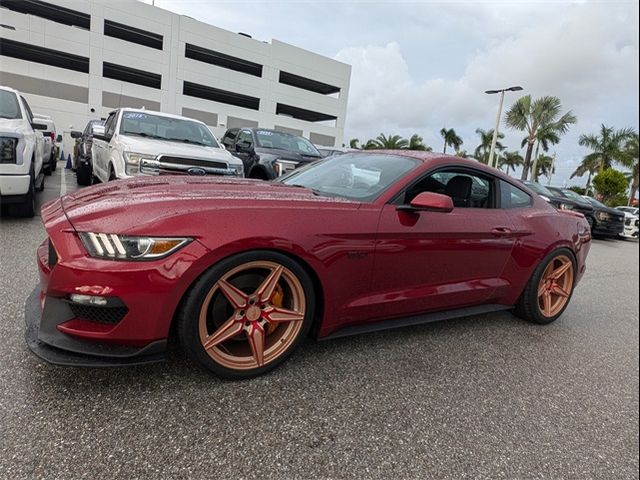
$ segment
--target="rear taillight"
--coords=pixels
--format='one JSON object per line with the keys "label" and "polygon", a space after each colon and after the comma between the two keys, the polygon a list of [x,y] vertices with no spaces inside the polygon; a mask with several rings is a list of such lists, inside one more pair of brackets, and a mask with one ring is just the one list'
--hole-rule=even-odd
{"label": "rear taillight", "polygon": [[51,131],[50,134],[52,142],[55,142],[56,136],[55,137],[55,132]]}

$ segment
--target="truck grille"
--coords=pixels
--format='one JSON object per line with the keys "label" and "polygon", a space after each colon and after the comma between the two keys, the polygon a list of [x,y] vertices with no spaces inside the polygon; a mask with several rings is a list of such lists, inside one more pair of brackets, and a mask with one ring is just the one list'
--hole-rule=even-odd
{"label": "truck grille", "polygon": [[18,139],[10,137],[0,137],[0,164],[17,164],[16,150]]}
{"label": "truck grille", "polygon": [[165,175],[238,175],[237,171],[230,168],[226,162],[214,161],[179,157],[161,156],[154,160],[150,160],[144,159],[141,161],[140,170],[142,174]]}

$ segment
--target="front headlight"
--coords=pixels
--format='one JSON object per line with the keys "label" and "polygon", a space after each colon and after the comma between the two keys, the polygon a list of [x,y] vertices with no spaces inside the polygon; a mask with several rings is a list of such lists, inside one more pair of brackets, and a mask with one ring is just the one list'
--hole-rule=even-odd
{"label": "front headlight", "polygon": [[243,164],[237,165],[233,165],[229,164],[229,170],[233,171],[233,175],[240,177],[244,177],[244,168]]}
{"label": "front headlight", "polygon": [[601,211],[597,211],[599,212],[596,212],[596,217],[599,219],[597,220],[606,221],[609,217],[609,215],[605,212]]}
{"label": "front headlight", "polygon": [[274,163],[274,169],[277,176],[281,176],[294,170],[298,166],[298,162],[278,159]]}
{"label": "front headlight", "polygon": [[154,260],[166,257],[189,243],[193,239],[184,237],[158,237],[126,236],[114,234],[97,233],[89,232],[82,232],[78,234],[83,244],[90,256],[97,258],[116,260]]}
{"label": "front headlight", "polygon": [[140,174],[141,166],[141,162],[144,160],[155,160],[155,157],[148,155],[141,154],[128,152],[124,152],[125,166],[125,173],[128,175],[136,175]]}
{"label": "front headlight", "polygon": [[559,207],[562,210],[573,210],[573,206],[568,204],[562,203],[561,203]]}

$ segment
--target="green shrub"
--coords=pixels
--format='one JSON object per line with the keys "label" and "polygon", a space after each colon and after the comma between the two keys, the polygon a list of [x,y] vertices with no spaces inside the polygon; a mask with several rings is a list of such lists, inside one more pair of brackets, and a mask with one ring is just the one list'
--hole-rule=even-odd
{"label": "green shrub", "polygon": [[612,168],[609,168],[604,170],[594,177],[593,184],[599,195],[601,195],[604,203],[608,203],[615,200],[620,196],[624,196],[628,187],[628,181],[625,175],[621,172]]}

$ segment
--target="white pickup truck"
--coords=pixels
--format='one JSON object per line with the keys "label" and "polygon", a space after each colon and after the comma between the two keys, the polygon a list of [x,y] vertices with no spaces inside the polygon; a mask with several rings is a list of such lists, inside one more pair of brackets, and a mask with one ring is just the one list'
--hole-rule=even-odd
{"label": "white pickup truck", "polygon": [[100,126],[93,127],[92,161],[93,175],[101,182],[141,175],[185,174],[198,176],[213,175],[244,176],[242,161],[227,152],[204,123],[185,117],[141,109],[123,108],[111,112],[105,122],[104,127]]}
{"label": "white pickup truck", "polygon": [[38,130],[46,130],[46,125],[37,122],[25,98],[17,91],[8,87],[0,86],[0,205],[9,207],[9,212],[15,216],[28,217],[33,217],[36,211],[35,196],[36,190],[40,191],[44,189],[43,154],[44,139],[42,133]]}

